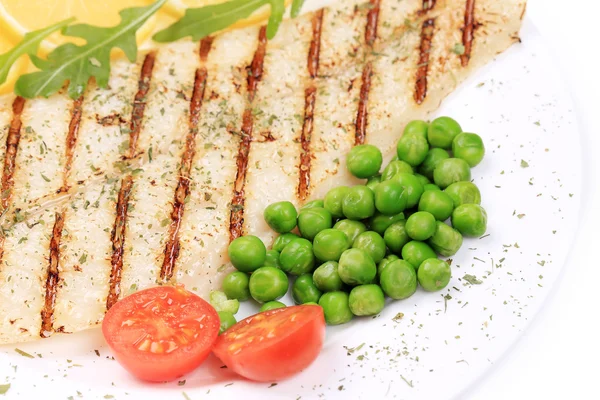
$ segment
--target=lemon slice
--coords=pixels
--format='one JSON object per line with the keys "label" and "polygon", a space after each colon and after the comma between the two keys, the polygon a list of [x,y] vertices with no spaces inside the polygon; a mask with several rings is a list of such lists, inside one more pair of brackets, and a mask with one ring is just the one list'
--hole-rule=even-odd
{"label": "lemon slice", "polygon": [[[12,91],[14,84],[18,78],[27,68],[28,61],[28,57],[24,55],[17,60],[13,65],[10,70],[6,81],[2,84],[0,84],[0,95]],[[8,51],[13,47],[13,43],[6,38],[0,34],[0,54],[6,53]]]}
{"label": "lemon slice", "polygon": [[[0,0],[0,25],[8,38],[14,43],[20,41],[27,32],[40,29],[70,17],[75,17],[77,22],[106,27],[117,25],[120,21],[119,11],[125,8],[144,6],[150,4],[153,0],[21,0]],[[43,41],[40,47],[40,55],[45,55],[61,44],[70,41],[80,44],[85,42],[80,39],[61,36],[58,32],[53,34]],[[139,45],[148,39],[153,32],[156,22],[156,18],[152,17],[137,31],[137,40]]]}
{"label": "lemon slice", "polygon": [[[169,0],[162,9],[167,13],[178,19],[182,17],[185,13],[186,8],[197,8],[209,5],[221,3],[228,1],[229,0]],[[262,7],[246,19],[238,21],[229,27],[228,29],[237,29],[260,23],[268,19],[271,10],[267,4],[266,6]],[[293,1],[291,0],[285,0],[286,7]]]}

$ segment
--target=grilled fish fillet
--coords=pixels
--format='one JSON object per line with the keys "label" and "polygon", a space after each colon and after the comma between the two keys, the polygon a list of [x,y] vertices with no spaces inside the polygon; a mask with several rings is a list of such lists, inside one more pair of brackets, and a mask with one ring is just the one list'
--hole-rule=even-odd
{"label": "grilled fish fillet", "polygon": [[108,90],[91,85],[84,97],[73,101],[62,92],[45,99],[24,100],[13,96],[0,97],[0,161],[3,165],[0,204],[3,234],[0,238],[0,343],[18,342],[82,330],[99,324],[108,308],[129,292],[166,282],[179,282],[203,296],[219,286],[221,278],[231,269],[225,252],[229,241],[242,234],[255,234],[269,244],[274,236],[262,219],[262,209],[271,202],[287,199],[298,205],[311,198],[321,197],[333,185],[354,183],[344,167],[344,156],[355,144],[372,143],[390,155],[405,123],[413,119],[425,119],[461,81],[519,39],[518,34],[527,1],[523,0],[347,0],[284,23],[275,39],[267,42],[264,26],[234,31],[198,43],[180,42],[158,47],[132,64],[120,60],[114,63]]}

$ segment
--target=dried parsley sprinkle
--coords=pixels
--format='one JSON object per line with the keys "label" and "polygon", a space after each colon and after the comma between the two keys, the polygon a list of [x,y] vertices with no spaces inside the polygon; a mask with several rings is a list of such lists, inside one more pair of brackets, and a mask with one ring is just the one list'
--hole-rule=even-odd
{"label": "dried parsley sprinkle", "polygon": [[478,285],[484,283],[476,277],[476,276],[468,274],[465,274],[462,279],[472,285]]}
{"label": "dried parsley sprinkle", "polygon": [[15,352],[16,352],[22,356],[33,359],[34,357],[34,356],[18,348],[15,348]]}
{"label": "dried parsley sprinkle", "polygon": [[6,383],[8,384],[4,384],[0,385],[0,394],[4,395],[5,394],[6,394],[9,389],[10,389],[11,385],[10,383]]}
{"label": "dried parsley sprinkle", "polygon": [[522,159],[520,165],[523,168],[528,168],[529,166],[528,162],[526,162],[526,161]]}

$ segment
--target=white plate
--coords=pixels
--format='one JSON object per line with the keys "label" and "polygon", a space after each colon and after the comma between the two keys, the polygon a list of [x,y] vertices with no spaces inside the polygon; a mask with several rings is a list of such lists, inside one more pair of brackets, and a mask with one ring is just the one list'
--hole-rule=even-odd
{"label": "white plate", "polygon": [[[0,385],[2,377],[12,384],[6,398],[112,398],[175,399],[272,398],[360,398],[443,399],[455,397],[489,369],[509,348],[541,306],[559,276],[577,229],[582,191],[582,151],[574,106],[542,39],[528,21],[522,31],[523,43],[512,48],[467,82],[444,103],[437,115],[450,115],[459,120],[465,130],[480,133],[488,150],[484,162],[473,171],[474,180],[482,192],[482,204],[489,213],[488,236],[481,239],[468,239],[452,261],[453,277],[447,291],[431,294],[420,290],[408,300],[390,303],[381,315],[372,319],[361,319],[340,327],[328,328],[325,348],[315,363],[300,375],[275,386],[245,382],[232,375],[213,357],[199,369],[185,378],[185,384],[148,385],[134,380],[113,360],[98,330],[21,345],[20,349],[34,355],[32,359],[17,354],[14,346],[0,346]],[[471,286],[462,278],[466,274],[474,275],[483,283]],[[404,313],[403,319],[393,320],[400,313]]]}

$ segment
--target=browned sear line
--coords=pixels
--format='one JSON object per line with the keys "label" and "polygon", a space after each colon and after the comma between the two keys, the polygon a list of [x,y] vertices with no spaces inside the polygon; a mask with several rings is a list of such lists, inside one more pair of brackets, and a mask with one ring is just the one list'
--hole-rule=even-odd
{"label": "browned sear line", "polygon": [[465,67],[467,66],[470,60],[474,35],[475,23],[474,14],[475,0],[467,0],[466,4],[466,8],[464,16],[464,23],[462,39],[463,44],[464,48],[464,53],[460,57],[462,66]]}
{"label": "browned sear line", "polygon": [[203,39],[200,44],[200,48],[199,52],[200,58],[202,62],[206,62],[209,53],[212,46],[213,41],[213,37],[210,37],[210,36]]}
{"label": "browned sear line", "polygon": [[63,183],[61,191],[66,191],[69,189],[68,182],[72,166],[75,149],[78,137],[82,113],[83,96],[80,97],[74,101],[71,111],[71,119],[70,119],[68,131],[66,139],[65,162],[63,177]]}
{"label": "browned sear line", "polygon": [[12,105],[13,116],[9,128],[8,135],[6,141],[6,147],[4,164],[3,169],[1,193],[2,200],[1,204],[2,210],[6,210],[9,204],[12,193],[12,190],[14,182],[14,175],[16,163],[16,159],[21,133],[21,124],[22,126],[21,116],[25,103],[25,99],[21,97],[16,97]]}
{"label": "browned sear line", "polygon": [[150,87],[150,83],[155,62],[156,54],[155,52],[151,52],[146,55],[141,69],[140,78],[138,82],[138,90],[135,96],[130,124],[130,135],[129,150],[127,156],[129,158],[134,158],[137,150],[137,145],[143,121],[144,113],[146,105],[146,98]]}
{"label": "browned sear line", "polygon": [[313,36],[312,37],[308,55],[308,70],[310,77],[314,79],[318,73],[320,53],[321,42],[321,38],[322,26],[324,14],[324,10],[320,9],[314,14],[312,21]]}
{"label": "browned sear line", "polygon": [[370,0],[371,7],[367,15],[367,22],[365,32],[365,41],[368,46],[372,46],[377,37],[377,33],[378,21],[380,10],[380,0]]}
{"label": "browned sear line", "polygon": [[307,198],[310,183],[311,153],[310,146],[313,127],[314,112],[317,88],[313,86],[305,89],[305,107],[304,118],[301,137],[301,146],[302,150],[300,156],[299,173],[298,198],[303,201]]}
{"label": "browned sear line", "polygon": [[59,272],[58,268],[60,256],[60,245],[64,223],[64,213],[56,213],[50,244],[49,264],[45,287],[46,287],[44,305],[41,314],[41,318],[42,322],[40,332],[40,336],[44,338],[48,337],[54,332],[53,325],[53,318],[57,289],[59,278]]}
{"label": "browned sear line", "polygon": [[262,78],[264,59],[266,51],[267,40],[266,35],[266,27],[263,26],[259,31],[258,46],[256,50],[251,64],[248,69],[247,91],[248,95],[248,105],[244,112],[242,121],[241,134],[236,162],[237,169],[231,205],[230,222],[229,228],[231,241],[241,236],[243,227],[245,195],[244,191],[246,176],[248,165],[248,157],[252,140],[253,126],[253,117],[251,104],[256,94],[258,84]]}
{"label": "browned sear line", "polygon": [[366,137],[366,132],[368,120],[368,101],[371,84],[372,68],[372,63],[368,62],[364,67],[361,80],[361,85],[358,108],[355,126],[355,145],[364,144]]}
{"label": "browned sear line", "polygon": [[427,93],[427,87],[428,83],[427,78],[429,66],[429,61],[433,36],[435,28],[435,19],[429,19],[423,22],[421,36],[420,53],[417,72],[416,75],[416,80],[414,98],[417,104],[422,104],[426,97]]}
{"label": "browned sear line", "polygon": [[[169,281],[173,275],[176,261],[179,255],[180,246],[179,237],[179,231],[185,208],[185,202],[190,190],[190,177],[193,161],[195,154],[195,143],[197,134],[201,108],[204,97],[207,79],[207,71],[205,67],[196,70],[193,92],[190,102],[189,131],[186,137],[185,147],[182,155],[179,172],[179,180],[175,192],[171,216],[171,220],[164,252],[164,257],[160,277],[164,281]],[[205,46],[209,46],[207,52],[211,47],[205,43],[211,43],[212,39],[206,37],[201,44],[201,49]]]}
{"label": "browned sear line", "polygon": [[106,309],[109,310],[116,302],[119,298],[121,292],[120,287],[123,263],[123,259],[128,211],[130,195],[133,185],[133,179],[131,174],[122,180],[116,207],[116,217],[111,236],[112,247],[111,262],[111,271],[109,283],[109,290],[106,303]]}

